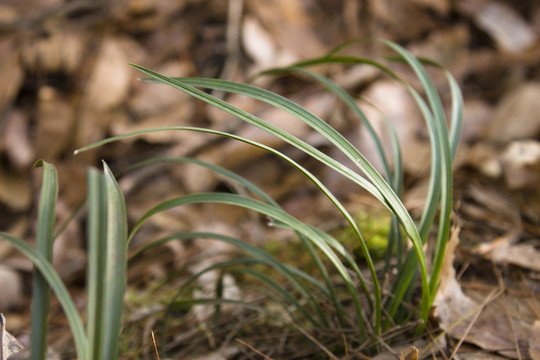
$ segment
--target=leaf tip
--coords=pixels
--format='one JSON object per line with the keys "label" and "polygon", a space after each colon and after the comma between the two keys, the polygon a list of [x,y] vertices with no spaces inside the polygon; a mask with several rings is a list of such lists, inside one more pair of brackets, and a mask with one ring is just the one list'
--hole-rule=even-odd
{"label": "leaf tip", "polygon": [[44,161],[43,159],[38,159],[40,160],[37,160],[35,164],[34,163],[33,168],[38,168],[43,166],[45,162]]}

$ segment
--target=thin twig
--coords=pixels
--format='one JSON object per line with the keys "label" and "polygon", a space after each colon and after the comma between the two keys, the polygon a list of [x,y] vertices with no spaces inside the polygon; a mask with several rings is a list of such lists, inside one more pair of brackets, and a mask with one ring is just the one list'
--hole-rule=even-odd
{"label": "thin twig", "polygon": [[160,359],[157,347],[155,338],[153,330],[152,329],[151,334],[153,343],[156,354],[157,360],[161,360]]}
{"label": "thin twig", "polygon": [[322,344],[317,340],[310,334],[298,325],[293,321],[289,322],[299,331],[310,340],[315,344],[328,355],[330,359],[336,360],[340,360],[331,352]]}
{"label": "thin twig", "polygon": [[480,315],[482,311],[486,306],[503,292],[505,288],[498,287],[500,288],[495,289],[489,294],[484,302],[478,306],[478,310],[477,310],[469,324],[466,329],[465,332],[454,349],[452,353],[449,358],[451,359],[455,357],[456,354],[459,349],[475,323]]}
{"label": "thin twig", "polygon": [[243,345],[247,347],[259,355],[268,360],[273,360],[273,359],[264,354],[253,347],[242,340],[237,338],[236,341]]}

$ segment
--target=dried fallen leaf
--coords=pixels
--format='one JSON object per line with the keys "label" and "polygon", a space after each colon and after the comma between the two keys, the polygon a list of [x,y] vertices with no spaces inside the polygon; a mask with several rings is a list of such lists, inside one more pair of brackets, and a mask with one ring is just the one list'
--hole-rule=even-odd
{"label": "dried fallen leaf", "polygon": [[258,70],[266,67],[283,65],[297,59],[292,53],[285,49],[279,48],[270,34],[266,32],[259,22],[253,18],[249,16],[245,18],[243,26],[243,43],[247,53],[254,60],[256,70]]}
{"label": "dried fallen leaf", "polygon": [[[468,28],[464,25],[460,25],[431,32],[428,38],[410,47],[410,51],[417,56],[428,58],[437,62],[443,66],[448,70],[458,79],[462,78],[468,70],[468,51],[467,47],[470,40],[470,33]],[[446,83],[446,75],[442,72],[431,75],[436,84],[444,86]]]}
{"label": "dried fallen leaf", "polygon": [[471,143],[482,139],[488,125],[491,121],[493,109],[487,102],[480,99],[465,99],[464,106],[462,137],[461,138],[462,143]]}
{"label": "dried fallen leaf", "polygon": [[475,15],[475,20],[478,26],[484,29],[494,40],[501,49],[506,52],[517,53],[525,50],[532,46],[536,40],[535,32],[516,11],[511,7],[499,2],[489,2]]}
{"label": "dried fallen leaf", "polygon": [[[321,38],[315,35],[314,30],[319,26],[313,23],[313,17],[309,16],[309,8],[302,2],[297,1],[277,0],[272,2],[257,0],[245,2],[249,12],[253,14],[259,21],[256,23],[262,31],[274,45],[274,62],[269,64],[271,67],[284,65],[284,62],[318,56],[325,51],[326,46],[321,43]],[[267,63],[273,61],[268,57]],[[248,35],[244,29],[244,36]],[[251,47],[257,44],[251,43]]]}
{"label": "dried fallen leaf", "polygon": [[118,105],[126,99],[130,88],[130,84],[133,78],[134,70],[129,67],[126,63],[138,61],[141,50],[136,43],[127,38],[108,38],[103,43],[99,53],[97,62],[93,69],[88,82],[86,102],[90,106],[100,110],[104,110],[113,108]]}
{"label": "dried fallen leaf", "polygon": [[502,304],[495,304],[494,299],[502,293],[502,289],[495,289],[481,302],[477,302],[464,293],[460,285],[456,279],[453,264],[455,249],[459,241],[457,232],[454,233],[449,240],[440,279],[440,286],[433,304],[435,308],[434,315],[439,321],[439,326],[449,335],[459,341],[454,351],[454,355],[462,342],[467,342],[489,351],[496,352],[511,358],[522,358],[527,350],[523,346],[528,343],[531,333],[530,318],[525,319],[509,312],[510,302],[501,301]]}
{"label": "dried fallen leaf", "polygon": [[[392,123],[398,135],[403,157],[403,166],[406,171],[417,176],[424,174],[429,170],[429,161],[430,155],[429,144],[425,141],[421,140],[419,134],[421,134],[424,128],[419,111],[414,102],[406,90],[399,84],[391,81],[383,80],[375,83],[368,88],[363,96],[368,101],[376,105],[376,109],[361,103],[359,104],[367,117],[376,129],[385,129],[385,118]],[[380,163],[374,153],[374,148],[369,141],[369,136],[364,128],[362,128],[363,135],[358,144],[355,144],[362,153],[369,159],[373,159],[375,166]],[[390,154],[389,144],[387,144],[387,154]],[[388,101],[391,97],[392,101]]]}
{"label": "dried fallen leaf", "polygon": [[440,14],[446,14],[450,11],[451,7],[450,1],[448,0],[412,0],[411,2],[430,8],[434,10]]}
{"label": "dried fallen leaf", "polygon": [[0,311],[5,311],[11,308],[15,305],[19,304],[20,300],[22,297],[22,281],[18,273],[7,267],[0,264]]}
{"label": "dried fallen leaf", "polygon": [[50,159],[58,157],[68,146],[72,140],[75,120],[75,113],[69,98],[64,97],[61,93],[54,88],[49,86],[44,86],[39,89],[38,98],[38,111],[35,141],[35,153],[43,158]]}
{"label": "dried fallen leaf", "polygon": [[498,143],[506,143],[512,140],[517,140],[535,137],[540,131],[540,123],[537,116],[540,112],[540,103],[538,100],[540,97],[540,83],[532,82],[522,84],[505,95],[495,109],[486,133],[488,140]]}
{"label": "dried fallen leaf", "polygon": [[400,360],[418,360],[418,349],[414,346],[409,346],[409,347],[402,351],[400,355]]}
{"label": "dried fallen leaf", "polygon": [[29,136],[30,120],[26,113],[20,110],[13,110],[6,115],[6,125],[2,135],[2,141],[7,155],[16,168],[23,169],[30,167],[32,161],[35,161],[34,154],[34,150]]}
{"label": "dried fallen leaf", "polygon": [[521,141],[514,141],[510,143],[502,155],[501,160],[502,167],[506,182],[509,188],[514,190],[528,188],[536,189],[537,185],[540,180],[540,142],[533,140],[523,140]]}
{"label": "dried fallen leaf", "polygon": [[[428,15],[419,4],[421,2],[425,4],[428,1],[408,1],[370,0],[368,5],[371,10],[371,16],[377,20],[381,25],[376,31],[378,31],[377,36],[381,36],[393,38],[397,36],[406,39],[411,39],[419,36],[419,34],[428,32],[436,27],[436,23],[433,16]],[[442,9],[443,7],[436,5],[439,1],[429,1],[432,7]],[[414,22],[409,20],[414,18]]]}
{"label": "dried fallen leaf", "polygon": [[530,357],[534,360],[540,360],[540,320],[536,320],[532,327],[531,334],[531,335],[529,339],[529,353]]}
{"label": "dried fallen leaf", "polygon": [[24,210],[29,208],[32,200],[31,185],[27,178],[21,175],[17,175],[8,169],[0,167],[0,203],[3,203],[15,210]]}
{"label": "dried fallen leaf", "polygon": [[72,31],[56,31],[55,33],[41,37],[28,39],[22,48],[21,57],[21,62],[25,68],[35,72],[60,72],[71,73],[79,67],[83,56],[86,41],[85,36],[80,33]]}
{"label": "dried fallen leaf", "polygon": [[391,349],[385,352],[379,354],[372,359],[374,360],[394,360],[398,358],[399,353],[399,360],[419,360],[433,358],[442,349],[446,348],[446,342],[444,337],[439,337],[428,342],[424,339],[418,339],[408,346],[395,346]]}
{"label": "dried fallen leaf", "polygon": [[515,244],[515,242],[519,240],[519,231],[514,230],[489,242],[480,244],[474,248],[472,252],[496,263],[505,265],[510,264],[534,271],[540,271],[540,252],[531,244]]}
{"label": "dried fallen leaf", "polygon": [[18,340],[7,331],[5,327],[6,321],[2,313],[0,313],[0,360],[7,360],[11,355],[19,352],[24,349],[24,344]]}
{"label": "dried fallen leaf", "polygon": [[2,39],[0,43],[0,112],[4,112],[9,106],[19,91],[24,79],[24,74],[18,61],[18,53],[16,50],[16,45],[17,43],[15,39]]}

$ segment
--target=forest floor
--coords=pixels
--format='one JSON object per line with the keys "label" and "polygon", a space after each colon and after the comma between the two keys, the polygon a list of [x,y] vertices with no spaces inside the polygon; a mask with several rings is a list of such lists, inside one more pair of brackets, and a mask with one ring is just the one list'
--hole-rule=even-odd
{"label": "forest floor", "polygon": [[[113,135],[159,126],[205,126],[253,138],[295,156],[299,155],[265,134],[254,132],[234,118],[167,87],[138,81],[140,74],[127,63],[135,63],[171,76],[200,76],[246,82],[259,71],[322,55],[347,40],[375,36],[399,43],[414,54],[438,61],[456,77],[464,93],[464,129],[455,162],[453,232],[447,267],[440,290],[447,301],[438,303],[429,336],[404,338],[376,358],[399,358],[400,345],[420,348],[420,358],[495,359],[499,358],[540,359],[540,3],[536,1],[432,0],[381,1],[193,0],[128,0],[120,1],[4,0],[0,6],[0,229],[33,242],[41,174],[31,166],[41,158],[57,166],[60,182],[57,222],[61,225],[86,197],[86,170],[105,159],[114,171],[151,156],[193,156],[237,172],[265,190],[294,216],[337,233],[344,224],[332,207],[303,177],[273,157],[231,141],[209,140],[208,135],[182,132],[156,133],[73,156],[74,149]],[[218,359],[261,358],[257,351],[272,359],[326,357],[320,349],[297,341],[298,334],[285,334],[274,324],[262,323],[252,313],[232,311],[210,326],[194,313],[171,323],[166,338],[170,359]],[[165,301],[185,279],[183,272],[194,272],[193,260],[229,250],[195,241],[184,246],[170,244],[130,263],[123,358],[155,358],[151,332],[159,327]],[[404,88],[365,67],[322,69],[348,91],[375,104],[397,128],[404,155],[405,185],[404,204],[418,219],[427,190],[430,154],[428,136],[418,112]],[[161,167],[149,172],[133,172],[119,180],[128,202],[128,219],[133,220],[160,201],[181,194],[229,189],[225,182],[194,166],[186,165],[179,169]],[[255,244],[271,248],[282,232],[268,232],[262,222],[252,222],[244,211],[208,205],[158,216],[134,240],[134,244],[178,230],[218,231],[250,239]],[[370,158],[374,153],[362,128],[331,94],[303,78],[256,78],[257,85],[289,97],[332,124]],[[24,342],[28,339],[29,323],[31,263],[6,244],[0,243],[0,310],[6,317],[9,331]],[[78,216],[55,241],[54,264],[80,306],[84,306],[85,223]],[[381,210],[368,194],[304,157],[298,158],[356,213],[376,228]],[[237,96],[227,96],[226,100],[275,124],[339,158],[337,153],[308,127],[256,102]],[[69,328],[57,303],[52,304],[50,336],[51,349],[68,358],[71,347]],[[356,55],[373,58],[385,55],[368,41],[355,47]],[[450,97],[443,78],[433,75],[446,106]],[[398,74],[416,86],[412,73],[398,67]],[[352,348],[344,358],[369,358]],[[291,249],[288,238],[279,239]]]}

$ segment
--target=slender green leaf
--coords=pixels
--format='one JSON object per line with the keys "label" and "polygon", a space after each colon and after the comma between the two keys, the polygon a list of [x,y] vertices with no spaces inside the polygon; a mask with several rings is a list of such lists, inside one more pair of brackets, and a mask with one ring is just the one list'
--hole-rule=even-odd
{"label": "slender green leaf", "polygon": [[[361,40],[349,42],[337,48],[327,56],[306,61],[285,69],[273,69],[271,73],[278,73],[296,66],[307,66],[325,64],[337,62],[353,64],[362,63],[374,66],[386,73],[404,85],[414,98],[423,114],[430,133],[430,140],[432,147],[432,163],[427,205],[423,213],[419,229],[421,240],[425,242],[434,219],[437,208],[441,198],[441,214],[433,268],[429,282],[430,296],[424,291],[421,309],[421,317],[426,321],[430,304],[435,292],[440,264],[448,235],[451,205],[451,161],[456,151],[461,125],[461,96],[458,85],[448,72],[446,73],[451,89],[453,99],[451,139],[452,143],[450,148],[444,113],[438,93],[419,59],[417,59],[397,44],[381,39],[375,39],[399,53],[399,60],[408,63],[421,81],[430,105],[429,109],[415,90],[403,81],[388,68],[369,59],[337,55],[345,48]],[[404,266],[400,270],[393,293],[393,303],[390,307],[390,314],[392,315],[409,285],[414,275],[418,258],[422,261],[419,252],[415,246],[415,253],[409,256]],[[426,285],[424,276],[422,276],[424,289]]]}
{"label": "slender green leaf", "polygon": [[104,279],[102,291],[103,301],[103,317],[107,323],[100,333],[103,352],[98,357],[105,360],[113,360],[117,358],[120,333],[122,322],[124,296],[126,283],[127,251],[127,219],[124,198],[112,173],[104,161],[105,185],[107,200],[107,229],[105,262]]}
{"label": "slender green leaf", "polygon": [[[186,127],[164,127],[166,128],[149,129],[122,135],[100,141],[82,148],[77,151],[83,151],[111,142],[120,140],[129,137],[157,131],[178,130],[185,130],[203,132],[229,137],[261,148],[277,156],[286,161],[300,171],[314,183],[334,204],[344,216],[347,220],[360,242],[362,250],[366,256],[366,258],[370,271],[374,287],[375,309],[381,308],[380,293],[380,289],[378,280],[373,263],[366,244],[354,219],[334,195],[312,174],[293,160],[282,153],[270,147],[235,135],[213,130],[200,128]],[[372,295],[367,288],[365,281],[361,273],[355,269],[368,300],[371,306],[372,301],[371,299]],[[328,286],[330,281],[321,262],[313,258],[326,281]],[[356,298],[357,309],[359,309],[359,302]],[[312,257],[317,255],[310,253]],[[335,303],[338,300],[334,298]]]}
{"label": "slender green leaf", "polygon": [[[278,203],[264,191],[254,184],[236,173],[219,166],[207,162],[192,158],[183,158],[157,157],[136,163],[122,170],[119,174],[125,173],[140,167],[160,163],[164,163],[168,162],[173,163],[191,163],[208,169],[223,177],[239,184],[268,203],[273,205],[279,207]],[[256,146],[254,141],[249,144]]]}
{"label": "slender green leaf", "polygon": [[374,142],[376,151],[383,166],[384,171],[388,181],[392,181],[392,173],[387,155],[386,154],[381,139],[362,110],[358,106],[352,96],[342,88],[328,78],[312,71],[310,71],[300,66],[291,66],[291,67],[279,69],[285,72],[285,71],[298,72],[307,76],[315,80],[323,85],[345,103],[360,120],[362,124],[366,129],[368,131],[369,135]]}
{"label": "slender green leaf", "polygon": [[[303,285],[296,277],[300,273],[291,271],[291,268],[282,263],[266,252],[244,241],[231,237],[219,234],[200,232],[192,233],[180,233],[171,235],[154,241],[146,245],[133,254],[132,258],[151,248],[173,240],[178,240],[195,238],[206,239],[216,239],[228,243],[237,247],[246,253],[256,258],[275,269],[284,276],[301,295],[308,300],[310,305],[316,310],[319,316],[320,323],[316,322],[311,316],[307,317],[315,326],[328,325],[325,314],[319,303],[314,297],[310,290]],[[311,283],[317,285],[317,287],[328,295],[328,290],[322,287],[323,286],[311,278]],[[309,278],[303,276],[304,280]]]}
{"label": "slender green leaf", "polygon": [[107,323],[104,299],[105,290],[103,280],[105,277],[105,255],[107,251],[106,245],[107,227],[107,202],[105,184],[105,180],[103,174],[94,169],[90,169],[87,174],[88,190],[88,223],[87,227],[88,245],[87,287],[87,319],[88,349],[87,358],[92,359],[97,358],[103,351],[103,346],[101,334]]}
{"label": "slender green leaf", "polygon": [[[43,167],[43,175],[37,222],[37,228],[36,251],[51,264],[52,260],[52,252],[54,236],[55,214],[56,205],[58,194],[58,178],[56,170],[54,166],[40,159],[33,167]],[[31,338],[32,345],[31,352],[31,360],[44,360],[47,353],[48,318],[50,302],[50,291],[48,283],[39,269],[35,269],[34,274],[33,282],[31,326],[32,327]]]}
{"label": "slender green leaf", "polygon": [[[178,290],[174,296],[170,301],[163,318],[162,330],[163,338],[162,344],[166,343],[165,338],[165,334],[167,334],[168,324],[169,319],[174,309],[174,306],[180,304],[217,304],[230,303],[236,305],[242,305],[243,303],[234,300],[220,299],[199,299],[181,300],[181,297],[186,289],[187,289],[200,277],[209,272],[225,268],[243,265],[250,265],[254,264],[265,263],[265,260],[250,258],[241,258],[220,262],[205,268],[191,276]],[[280,320],[284,322],[286,326],[290,326],[288,319],[284,319],[275,312],[267,313],[268,310],[264,307],[260,307],[256,305],[251,305],[256,307],[256,309],[265,309],[264,313]],[[219,238],[223,235],[217,234],[206,234],[212,236],[217,235],[216,239]],[[166,355],[166,349],[164,346],[160,352]]]}
{"label": "slender green leaf", "polygon": [[[347,270],[342,262],[327,241],[327,238],[321,236],[320,232],[289,215],[280,209],[265,203],[234,194],[216,193],[201,193],[197,194],[191,194],[166,201],[156,206],[143,215],[134,225],[129,237],[131,239],[135,233],[143,224],[146,220],[157,213],[176,207],[184,205],[200,203],[212,203],[227,204],[253,210],[276,219],[289,227],[302,234],[321,250],[324,255],[329,259],[346,285],[352,300],[356,303],[360,303],[359,295]],[[363,318],[361,312],[357,314],[358,321]]]}
{"label": "slender green leaf", "polygon": [[67,317],[74,338],[78,359],[86,360],[87,340],[83,325],[78,313],[77,309],[67,289],[49,261],[42,255],[22,240],[12,236],[6,233],[0,232],[0,238],[4,239],[30,259],[46,280],[57,297]]}
{"label": "slender green leaf", "polygon": [[[452,172],[452,157],[444,110],[440,98],[436,89],[427,72],[419,60],[404,49],[396,44],[389,41],[379,40],[393,49],[409,64],[421,82],[424,89],[434,115],[434,119],[433,123],[436,134],[436,143],[433,148],[438,150],[438,156],[435,161],[440,170],[441,176],[441,185],[433,199],[441,198],[439,221],[439,225],[436,248],[440,254],[444,253],[450,229],[450,222],[451,214],[453,181]],[[421,313],[420,316],[424,323],[424,327],[427,320],[433,296],[425,294],[420,309]],[[435,293],[438,282],[438,277],[431,276],[430,283],[430,293]],[[442,256],[438,255],[438,259],[442,260]],[[439,266],[433,268],[439,268]]]}
{"label": "slender green leaf", "polygon": [[[134,65],[137,69],[158,81],[176,88],[186,93],[202,100],[272,134],[286,142],[300,149],[339,172],[350,178],[378,198],[398,215],[406,231],[413,238],[418,238],[417,230],[410,216],[397,196],[383,178],[359,151],[339,133],[325,122],[297,104],[283,97],[269,91],[253,86],[216,79],[169,78],[153,71]],[[201,87],[245,95],[265,102],[290,113],[306,123],[328,139],[357,165],[372,183],[368,183],[351,170],[297,138],[280,129],[273,126],[256,117],[199,90],[194,87]]]}

